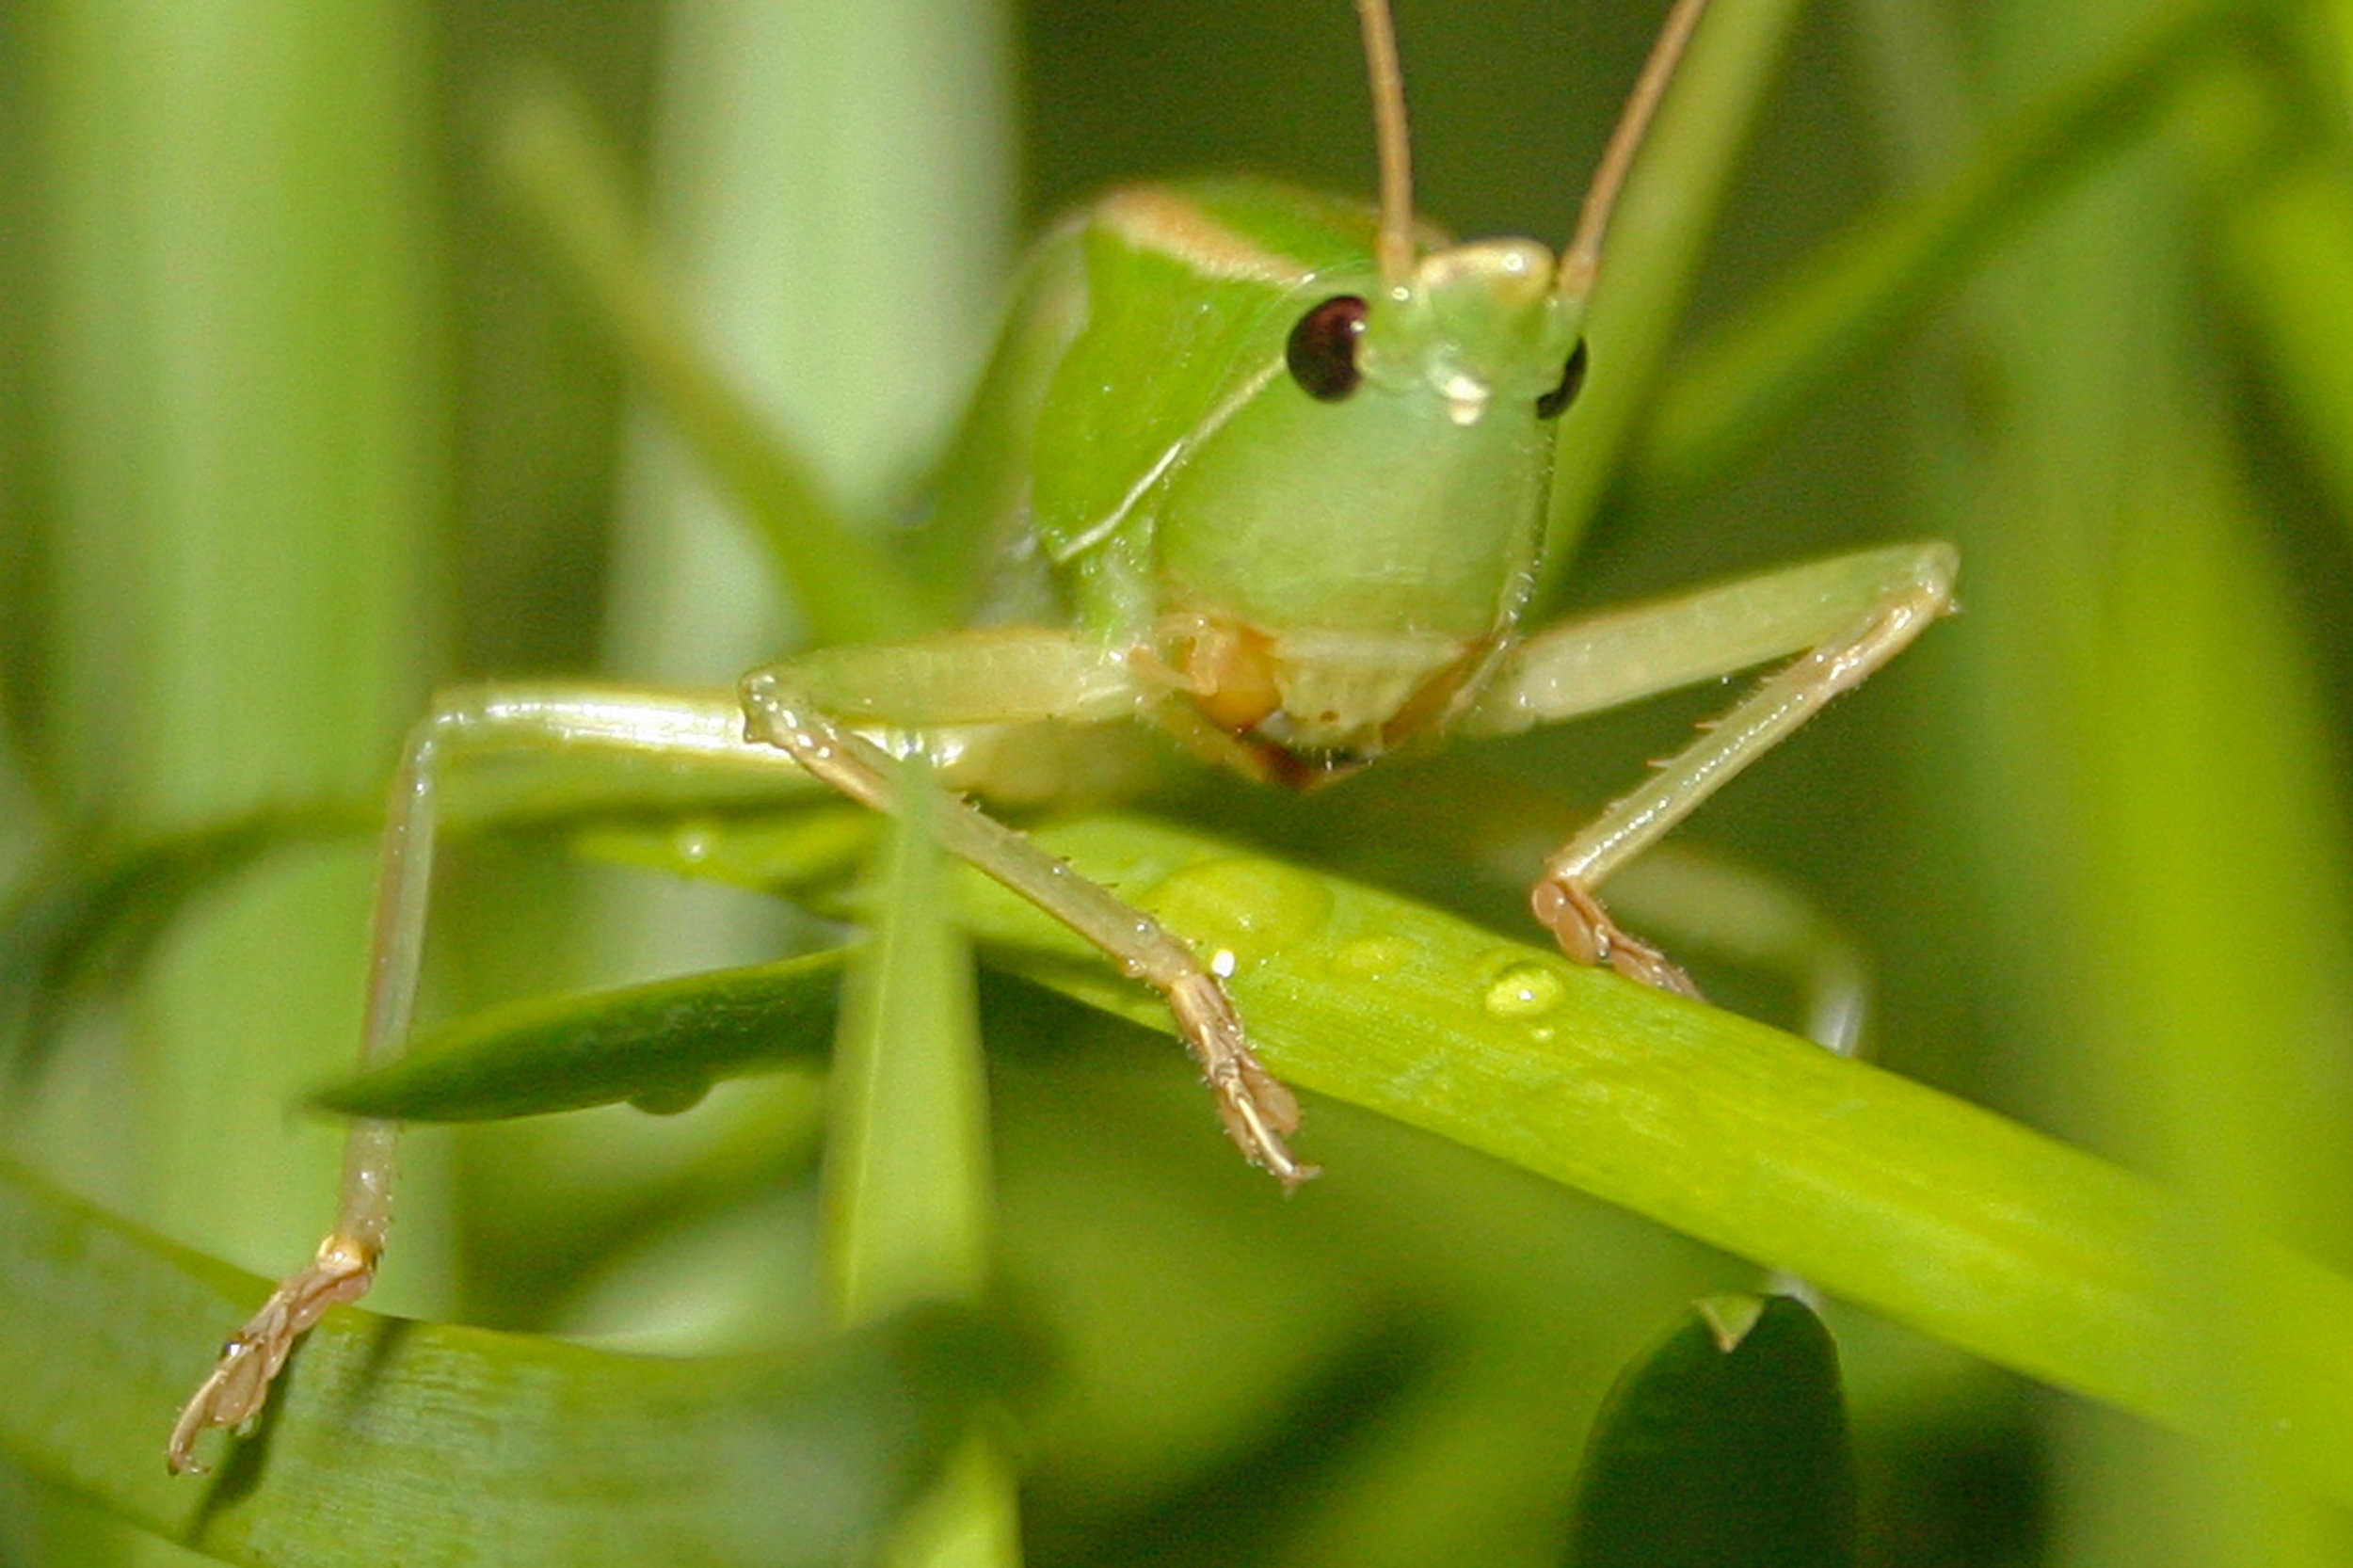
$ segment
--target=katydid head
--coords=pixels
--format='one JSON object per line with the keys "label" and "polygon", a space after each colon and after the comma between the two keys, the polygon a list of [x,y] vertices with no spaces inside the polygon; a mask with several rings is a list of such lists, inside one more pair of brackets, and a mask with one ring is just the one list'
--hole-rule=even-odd
{"label": "katydid head", "polygon": [[[1408,711],[1431,720],[1430,694],[1454,685],[1513,625],[1533,583],[1557,418],[1580,375],[1577,310],[1553,290],[1550,254],[1531,242],[1505,241],[1438,249],[1417,262],[1410,285],[1389,288],[1375,271],[1345,269],[1306,278],[1269,319],[1281,359],[1201,430],[1168,474],[1153,542],[1164,603],[1184,622],[1223,629],[1194,648],[1186,670],[1219,694],[1210,715],[1293,753],[1361,760],[1391,744]],[[1211,646],[1228,661],[1212,673],[1199,662]],[[1242,688],[1259,693],[1254,708],[1230,697]],[[1247,648],[1253,668],[1230,663]]]}
{"label": "katydid head", "polygon": [[1625,178],[1707,0],[1675,0],[1588,189],[1576,232],[1556,264],[1543,247],[1523,239],[1481,242],[1421,254],[1416,242],[1410,152],[1402,78],[1388,0],[1357,0],[1374,112],[1380,195],[1376,258],[1381,286],[1361,319],[1362,359],[1390,363],[1399,381],[1417,376],[1455,389],[1460,418],[1467,424],[1484,403],[1481,371],[1517,363],[1522,353],[1545,354],[1561,342],[1576,345],[1561,384],[1545,411],[1548,417],[1563,410],[1583,373],[1582,316],[1599,269],[1602,246]]}
{"label": "katydid head", "polygon": [[1195,699],[1214,722],[1290,753],[1337,761],[1368,758],[1418,729],[1439,727],[1510,637],[1535,581],[1558,420],[1583,382],[1585,310],[1616,192],[1705,0],[1678,0],[1604,156],[1572,241],[1557,261],[1544,245],[1517,238],[1424,248],[1415,226],[1402,83],[1386,0],[1358,0],[1375,111],[1381,194],[1369,258],[1302,278],[1273,318],[1284,337],[1281,363],[1225,400],[1169,469],[1154,534],[1160,585]]}
{"label": "katydid head", "polygon": [[[1416,241],[1408,135],[1402,77],[1387,0],[1357,0],[1374,112],[1380,194],[1376,252],[1379,285],[1369,299],[1354,302],[1345,374],[1327,370],[1320,385],[1303,374],[1300,332],[1320,317],[1312,311],[1294,333],[1290,369],[1309,393],[1336,402],[1365,382],[1397,395],[1436,394],[1457,424],[1475,424],[1491,405],[1534,396],[1545,420],[1562,413],[1583,377],[1584,353],[1580,333],[1588,275],[1559,264],[1543,246],[1519,238],[1479,242],[1421,252]],[[1598,216],[1589,213],[1586,228],[1607,223],[1607,201]]]}
{"label": "katydid head", "polygon": [[1581,379],[1580,309],[1556,290],[1551,254],[1531,241],[1498,241],[1436,249],[1416,261],[1409,283],[1389,287],[1375,271],[1325,273],[1305,281],[1272,320],[1286,330],[1279,365],[1210,424],[1170,473],[1153,540],[1161,590],[1188,648],[1178,661],[1212,720],[1323,768],[1369,759],[1413,732],[1441,724],[1450,696],[1469,684],[1513,626],[1534,581],[1558,418]]}

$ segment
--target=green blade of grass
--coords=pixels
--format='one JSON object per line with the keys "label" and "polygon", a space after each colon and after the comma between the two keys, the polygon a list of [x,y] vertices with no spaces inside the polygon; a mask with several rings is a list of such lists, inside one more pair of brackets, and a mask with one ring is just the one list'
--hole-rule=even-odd
{"label": "green blade of grass", "polygon": [[[2185,1431],[2209,1431],[2216,1408],[2201,1363],[2180,1350],[2200,1329],[2206,1294],[2185,1258],[2214,1258],[2205,1221],[2151,1183],[1990,1112],[1722,1010],[1689,1003],[1467,925],[1454,917],[1157,824],[1107,816],[1040,832],[1040,843],[1147,908],[1207,952],[1233,955],[1232,992],[1268,1064],[1294,1083],[1434,1131],[1774,1268],[2011,1368]],[[2276,1350],[2261,1384],[2243,1391],[2286,1462],[2326,1495],[2353,1499],[2353,1352],[2340,1328],[2353,1318],[2353,1283],[2278,1248],[2234,1241],[2228,1254],[2253,1332]],[[1164,1032],[1171,1025],[1160,1000],[1023,903],[972,875],[966,889],[968,925],[989,961],[1093,1005]],[[600,1003],[576,1003],[588,1028]],[[1301,1146],[1313,1152],[1313,1111]]]}
{"label": "green blade of grass", "polygon": [[[930,815],[941,806],[931,792],[928,770],[910,763],[902,769],[900,811],[871,888],[884,900],[872,942],[852,961],[828,1090],[829,1127],[823,1186],[823,1244],[834,1311],[840,1323],[854,1327],[923,1301],[978,1302],[992,1277],[996,1221],[985,1079],[968,952],[953,920],[941,852],[931,838]],[[896,1568],[984,1568],[1021,1560],[1015,1475],[1002,1444],[978,1431],[945,1477],[895,1532],[886,1560]]]}
{"label": "green blade of grass", "polygon": [[[280,7],[25,6],[22,139],[8,149],[40,200],[1,221],[24,225],[27,267],[6,307],[39,324],[35,423],[53,504],[36,516],[38,573],[0,584],[0,618],[30,617],[46,633],[14,707],[66,838],[98,823],[137,833],[173,832],[288,800],[375,794],[401,727],[419,702],[439,621],[430,602],[453,449],[432,66],[434,29],[415,8],[372,4]],[[174,926],[88,1048],[50,1061],[42,1097],[8,1096],[8,1147],[156,1225],[239,1258],[296,1257],[316,1243],[314,1195],[335,1178],[335,1128],[289,1121],[276,1104],[287,1080],[320,1071],[319,1046],[348,1032],[360,989],[351,941],[367,910],[367,858],[339,848],[272,863],[241,899],[212,904]],[[55,1264],[9,1276],[11,1295],[40,1280],[57,1298],[8,1309],[25,1334],[61,1308],[91,1309],[87,1282],[61,1278]],[[434,1211],[431,1154],[418,1150],[412,1219]],[[60,1364],[88,1377],[115,1372],[103,1341]],[[437,1259],[421,1246],[400,1288],[437,1289]],[[11,1404],[42,1384],[0,1371]],[[78,1421],[106,1407],[94,1399],[48,1412]],[[179,888],[147,906],[160,920]]]}
{"label": "green blade of grass", "polygon": [[1589,333],[1595,373],[1561,425],[1548,518],[1544,600],[1558,591],[1585,528],[1615,473],[1617,459],[1649,399],[1721,198],[1787,39],[1803,10],[1800,0],[1737,0],[1715,5],[1693,39],[1618,206],[1605,248]]}
{"label": "green blade of grass", "polygon": [[2298,428],[2317,475],[2328,486],[2340,520],[2353,520],[2353,315],[2335,307],[2353,270],[2353,182],[2338,164],[2313,162],[2256,181],[2241,181],[2239,199],[2230,211],[2222,253],[2256,345],[2270,362],[2283,408]]}
{"label": "green blade of grass", "polygon": [[1714,483],[1774,440],[1969,276],[1976,264],[2178,104],[2180,84],[2211,62],[2240,13],[2228,8],[2203,5],[2151,23],[2145,36],[2042,100],[1993,137],[1981,154],[1951,182],[1868,219],[1814,253],[1661,387],[1658,404],[1634,440],[1633,480],[1655,499],[1669,504]]}
{"label": "green blade of grass", "polygon": [[425,1035],[408,1058],[320,1093],[314,1103],[342,1114],[423,1121],[479,1121],[556,1112],[626,1101],[661,1111],[683,1110],[717,1080],[798,1063],[820,1064],[834,1020],[845,950],[831,950],[770,965],[682,978],[582,997],[541,999],[484,1010]]}
{"label": "green blade of grass", "polygon": [[39,1472],[160,1533],[235,1563],[374,1564],[650,1562],[713,1565],[839,1562],[859,1551],[962,1440],[965,1410],[983,1392],[1001,1392],[1018,1355],[968,1313],[937,1306],[892,1320],[800,1359],[667,1360],[620,1355],[542,1339],[336,1311],[309,1337],[259,1431],[205,1486],[166,1476],[159,1443],[170,1411],[209,1353],[190,1325],[237,1320],[265,1293],[264,1282],[195,1256],[57,1193],[17,1166],[0,1160],[0,1444]]}
{"label": "green blade of grass", "polygon": [[[1294,1083],[1425,1128],[1775,1268],[2011,1368],[2185,1430],[2210,1431],[2217,1416],[2203,1370],[2179,1352],[2200,1330],[2201,1284],[2215,1256],[2199,1217],[2133,1175],[1977,1108],[1735,1015],[1660,995],[1409,904],[1156,824],[1099,818],[1038,835],[1040,841],[1209,950],[1236,954],[1231,991],[1269,1065]],[[2229,1246],[2244,1304],[2274,1353],[2261,1386],[2245,1390],[2282,1460],[2330,1496],[2353,1498],[2353,1283],[2277,1248],[2247,1240]],[[1085,1000],[1164,1029],[1160,1004],[1051,931],[1034,912],[989,887],[972,900],[975,935],[1013,967]]]}
{"label": "green blade of grass", "polygon": [[[872,941],[853,963],[829,1084],[829,1125],[824,1204],[827,1267],[835,1310],[844,1323],[857,1323],[918,1299],[977,1297],[987,1278],[992,1228],[985,1087],[968,958],[947,905],[947,884],[926,825],[931,800],[920,787],[904,791],[905,817],[888,837],[880,872],[869,886],[885,900]],[[910,767],[909,780],[929,776]]]}
{"label": "green blade of grass", "polygon": [[843,643],[919,633],[943,623],[924,589],[872,540],[842,521],[809,471],[732,382],[713,370],[684,319],[674,292],[659,275],[623,198],[621,178],[580,104],[553,83],[541,81],[516,97],[503,127],[498,154],[516,190],[553,237],[556,248],[682,440],[759,529],[818,643]]}

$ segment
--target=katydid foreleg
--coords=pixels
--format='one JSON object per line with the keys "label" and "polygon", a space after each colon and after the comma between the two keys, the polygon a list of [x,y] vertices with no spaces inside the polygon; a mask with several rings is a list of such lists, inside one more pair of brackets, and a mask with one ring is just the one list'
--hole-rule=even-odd
{"label": "katydid foreleg", "polygon": [[[949,760],[949,783],[988,789],[994,751],[1014,750],[1034,793],[1037,746],[991,747],[994,735],[1031,735],[1042,720],[1083,724],[1132,718],[1165,698],[1165,680],[1083,639],[1043,630],[1007,629],[816,652],[747,678],[740,696],[594,687],[491,687],[446,695],[412,733],[392,786],[382,842],[360,1064],[379,1067],[406,1052],[426,933],[433,858],[454,780],[520,763],[522,789],[492,784],[469,816],[528,816],[534,811],[531,763],[554,762],[564,772],[599,758],[631,776],[619,797],[788,800],[831,790],[888,809],[892,744],[919,747]],[[1282,1142],[1298,1126],[1297,1101],[1253,1057],[1225,992],[1185,945],[1151,920],[960,799],[936,818],[943,845],[1064,921],[1164,996],[1213,1089],[1226,1128],[1247,1155],[1289,1185],[1313,1176]],[[172,1470],[200,1473],[193,1444],[205,1429],[240,1424],[259,1411],[295,1342],[332,1306],[356,1301],[370,1288],[390,1224],[397,1128],[363,1119],[351,1128],[334,1225],[309,1266],[284,1281],[232,1337],[179,1419],[167,1450]],[[854,710],[857,730],[824,715],[823,708]],[[556,802],[578,804],[578,788],[565,788]]]}
{"label": "katydid foreleg", "polygon": [[[728,777],[767,792],[809,782],[786,758],[743,739],[743,713],[728,695],[650,694],[613,688],[484,688],[445,695],[411,733],[392,784],[381,844],[360,1065],[382,1065],[407,1051],[425,936],[434,853],[444,812],[443,790],[453,770],[500,756],[613,753],[692,764],[714,785]],[[181,1415],[167,1448],[168,1464],[175,1473],[201,1473],[193,1444],[207,1428],[237,1425],[258,1412],[295,1342],[332,1306],[358,1300],[371,1286],[391,1222],[398,1128],[389,1122],[360,1119],[349,1130],[334,1225],[308,1267],[281,1283],[254,1316],[224,1344],[216,1366]]]}
{"label": "katydid foreleg", "polygon": [[1946,544],[1896,546],[1804,566],[1539,634],[1515,648],[1457,728],[1467,733],[1511,732],[1603,709],[1639,696],[1731,674],[1778,656],[1800,654],[1684,750],[1666,760],[1640,789],[1623,797],[1547,860],[1530,897],[1534,911],[1570,955],[1663,988],[1698,995],[1686,974],[1657,949],[1619,930],[1597,899],[1599,885],[1837,695],[1860,683],[1951,607],[1956,554]]}
{"label": "katydid foreleg", "polygon": [[[956,797],[933,815],[941,845],[1070,928],[1164,997],[1211,1090],[1225,1128],[1246,1157],[1291,1188],[1318,1174],[1292,1155],[1284,1141],[1300,1125],[1297,1099],[1256,1060],[1225,992],[1189,947],[1146,915],[1046,853],[969,802]],[[873,673],[920,661],[963,687],[973,661],[998,649],[1007,653],[998,673],[1030,677],[1003,697],[1020,710],[1008,717],[1081,721],[1138,714],[1164,694],[1127,658],[1096,650],[1087,640],[1044,632],[951,633],[901,646],[836,650],[757,671],[742,684],[748,735],[786,751],[809,773],[877,810],[893,808],[895,788],[888,753],[824,711],[819,677],[847,674],[840,665],[871,661]],[[890,719],[903,724],[911,710],[924,720],[980,719],[942,689],[920,695],[900,683]]]}

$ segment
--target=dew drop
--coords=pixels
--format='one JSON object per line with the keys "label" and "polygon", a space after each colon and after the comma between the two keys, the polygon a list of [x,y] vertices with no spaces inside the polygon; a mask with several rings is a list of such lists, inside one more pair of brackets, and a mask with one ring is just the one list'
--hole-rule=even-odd
{"label": "dew drop", "polygon": [[1482,1000],[1485,1010],[1494,1017],[1514,1019],[1537,1016],[1555,1009],[1565,997],[1565,984],[1557,970],[1542,963],[1522,961],[1510,965],[1489,984]]}
{"label": "dew drop", "polygon": [[1162,923],[1208,951],[1227,952],[1237,968],[1260,962],[1321,931],[1334,904],[1329,888],[1317,876],[1257,859],[1232,857],[1209,860],[1179,870],[1146,891],[1142,898]]}
{"label": "dew drop", "polygon": [[1414,951],[1408,943],[1395,937],[1377,936],[1355,939],[1345,944],[1335,956],[1335,968],[1350,977],[1367,980],[1385,979],[1400,970],[1410,961]]}
{"label": "dew drop", "polygon": [[651,1086],[630,1097],[629,1103],[638,1111],[656,1115],[674,1115],[692,1109],[707,1096],[711,1088],[709,1080],[697,1077],[687,1077],[671,1082]]}

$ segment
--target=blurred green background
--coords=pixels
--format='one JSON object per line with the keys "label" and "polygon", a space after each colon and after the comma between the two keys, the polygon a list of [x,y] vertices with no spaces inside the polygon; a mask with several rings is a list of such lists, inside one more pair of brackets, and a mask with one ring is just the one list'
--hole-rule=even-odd
{"label": "blurred green background", "polygon": [[[0,23],[0,882],[82,836],[188,826],[260,803],[370,793],[432,684],[488,674],[582,672],[721,683],[791,635],[764,567],[627,397],[618,360],[492,169],[492,131],[520,80],[549,71],[581,89],[627,154],[715,338],[844,495],[874,507],[914,484],[974,370],[1017,237],[1113,180],[1243,167],[1353,192],[1372,183],[1356,38],[1340,0],[1018,8],[689,4],[12,0]],[[1704,811],[1688,836],[1807,888],[1871,955],[1884,1062],[2185,1190],[2222,1223],[2353,1264],[2353,984],[2344,759],[2353,685],[2352,5],[2242,7],[2245,35],[2194,34],[2045,154],[2055,187],[1980,215],[1984,255],[1903,300],[1902,331],[1718,462],[1682,463],[1639,427],[1563,594],[1591,606],[1871,541],[1942,536],[1961,546],[1963,613]],[[1588,1421],[1614,1369],[1693,1293],[1754,1285],[1754,1270],[1475,1157],[1332,1105],[1312,1108],[1326,1182],[1280,1208],[1216,1144],[1165,1046],[991,992],[1007,1273],[1061,1349],[1025,1443],[1032,1561],[1545,1562]],[[278,858],[177,927],[132,994],[78,1018],[56,1063],[0,1119],[8,1145],[65,1184],[201,1249],[272,1274],[309,1250],[332,1189],[333,1134],[285,1109],[349,1051],[369,866],[358,845]],[[521,1326],[645,1327],[731,1344],[804,1313],[808,1085],[786,1079],[717,1098],[703,1117],[417,1138],[386,1307]],[[1903,1565],[2353,1562],[2353,1530],[2238,1453],[2203,1449],[1833,1307],[1859,1428],[1866,1561]],[[1838,233],[1968,171],[2051,92],[2122,61],[2178,13],[2107,0],[1840,0],[1797,22],[1719,218],[1662,395]],[[1561,237],[1658,15],[1652,5],[1400,0],[1421,206],[1460,232]],[[791,935],[759,900],[667,890],[494,843],[455,860],[438,943],[435,1008],[758,954]],[[1552,801],[1495,859],[1524,864],[1720,699],[1705,693],[1481,754]],[[722,1198],[629,1245],[689,1307],[651,1306],[612,1257],[570,1258],[548,1234],[626,1207],[614,1192],[680,1167],[730,1172]],[[0,1562],[159,1559],[22,1468],[0,1473]],[[1305,844],[1513,928],[1506,874],[1314,840]],[[1432,763],[1371,798],[1408,822]]]}

